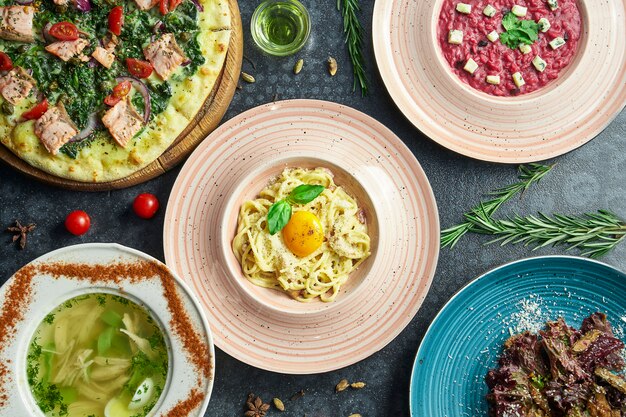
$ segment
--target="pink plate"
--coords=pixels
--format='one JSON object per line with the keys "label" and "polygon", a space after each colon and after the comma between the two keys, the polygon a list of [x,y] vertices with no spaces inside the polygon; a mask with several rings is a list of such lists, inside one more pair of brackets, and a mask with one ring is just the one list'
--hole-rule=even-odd
{"label": "pink plate", "polygon": [[[409,149],[388,129],[367,115],[339,104],[310,100],[290,100],[260,106],[237,116],[212,133],[194,152],[184,166],[172,190],[165,218],[164,249],[166,262],[194,289],[208,315],[217,345],[230,355],[253,366],[282,373],[309,374],[339,369],[363,359],[384,347],[400,333],[417,312],[429,289],[437,263],[439,247],[439,221],[435,199],[425,174]],[[335,175],[335,181],[353,195],[366,211],[373,253],[352,276],[334,303],[300,303],[277,291],[254,286],[245,279],[231,249],[240,205],[244,200],[255,197],[271,178],[286,167],[328,167]]]}
{"label": "pink plate", "polygon": [[[443,0],[377,0],[374,8],[373,39],[376,58],[383,79],[394,101],[409,120],[425,134],[440,144],[461,154],[482,160],[505,163],[518,163],[545,160],[568,152],[586,143],[603,130],[626,104],[626,0],[578,1],[583,27],[577,55],[556,81],[537,91],[516,97],[494,97],[478,91],[465,84],[450,70],[441,53],[437,39],[437,24]],[[483,7],[489,2],[481,0],[472,0],[474,7]]]}

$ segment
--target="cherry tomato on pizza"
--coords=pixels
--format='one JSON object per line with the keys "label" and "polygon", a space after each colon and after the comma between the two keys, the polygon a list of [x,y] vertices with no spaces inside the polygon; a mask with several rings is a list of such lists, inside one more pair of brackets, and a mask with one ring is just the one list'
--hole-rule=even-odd
{"label": "cherry tomato on pizza", "polygon": [[109,106],[113,106],[116,104],[129,94],[132,85],[131,85],[130,81],[122,81],[114,87],[112,93],[104,99],[104,103]]}
{"label": "cherry tomato on pizza", "polygon": [[166,15],[169,11],[169,0],[159,0],[159,9],[162,15]]}
{"label": "cherry tomato on pizza", "polygon": [[8,71],[12,69],[13,67],[13,63],[10,57],[5,53],[0,51],[0,70],[3,71]]}
{"label": "cherry tomato on pizza", "polygon": [[133,58],[127,58],[126,63],[128,70],[132,75],[138,78],[145,78],[149,77],[152,73],[153,69],[152,65],[148,62]]}
{"label": "cherry tomato on pizza", "polygon": [[23,119],[28,120],[34,120],[40,118],[48,109],[48,102],[45,97],[43,100],[27,111],[22,114]]}
{"label": "cherry tomato on pizza", "polygon": [[68,21],[64,21],[53,24],[48,31],[50,35],[62,41],[70,41],[77,40],[79,36],[78,30],[76,26]]}
{"label": "cherry tomato on pizza", "polygon": [[110,31],[117,36],[121,36],[122,27],[124,23],[124,12],[122,6],[116,6],[109,12],[108,19],[108,26]]}
{"label": "cherry tomato on pizza", "polygon": [[182,3],[182,0],[170,0],[169,5],[169,12],[174,11],[177,6]]}

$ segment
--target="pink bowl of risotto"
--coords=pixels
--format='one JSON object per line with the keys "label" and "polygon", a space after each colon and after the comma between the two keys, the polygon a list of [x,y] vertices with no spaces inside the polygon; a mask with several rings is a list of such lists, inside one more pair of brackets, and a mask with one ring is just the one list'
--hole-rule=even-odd
{"label": "pink bowl of risotto", "polygon": [[376,59],[383,81],[397,107],[424,135],[455,152],[481,160],[504,163],[522,163],[546,160],[574,150],[597,136],[622,110],[626,102],[626,0],[605,1],[577,0],[376,0],[373,27],[373,42]]}
{"label": "pink bowl of risotto", "polygon": [[[552,0],[552,4],[545,0],[444,0],[439,17],[438,38],[442,53],[450,68],[461,80],[478,90],[496,96],[508,96],[526,94],[540,89],[559,77],[575,57],[581,33],[581,15],[575,0]],[[503,27],[503,21],[507,15],[515,22],[524,22],[531,32],[536,33],[536,40],[522,43],[501,40],[502,33],[511,32]],[[521,29],[512,28],[514,34]],[[519,74],[517,82],[513,74]],[[455,35],[463,37],[455,40]]]}

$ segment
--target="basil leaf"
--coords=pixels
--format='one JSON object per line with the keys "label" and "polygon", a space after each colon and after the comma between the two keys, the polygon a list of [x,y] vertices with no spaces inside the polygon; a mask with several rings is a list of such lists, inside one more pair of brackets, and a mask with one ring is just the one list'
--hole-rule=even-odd
{"label": "basil leaf", "polygon": [[289,221],[292,213],[292,209],[290,204],[284,200],[280,200],[271,206],[268,211],[267,218],[268,226],[270,234],[273,235],[282,230]]}
{"label": "basil leaf", "polygon": [[292,203],[299,204],[306,204],[310,202],[316,198],[326,188],[321,185],[312,185],[304,184],[299,186],[298,186],[292,190],[288,197],[288,201]]}

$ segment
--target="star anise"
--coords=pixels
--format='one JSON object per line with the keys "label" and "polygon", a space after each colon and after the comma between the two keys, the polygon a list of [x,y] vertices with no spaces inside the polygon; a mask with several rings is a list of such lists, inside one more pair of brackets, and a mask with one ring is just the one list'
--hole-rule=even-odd
{"label": "star anise", "polygon": [[245,417],[264,417],[269,409],[270,405],[263,402],[261,398],[251,393],[248,396],[246,403],[248,410],[244,414]]}
{"label": "star anise", "polygon": [[19,241],[19,245],[20,249],[24,249],[26,247],[27,239],[27,234],[34,230],[36,226],[34,223],[24,226],[17,220],[15,222],[15,226],[8,227],[6,231],[14,234],[12,241],[13,242]]}

